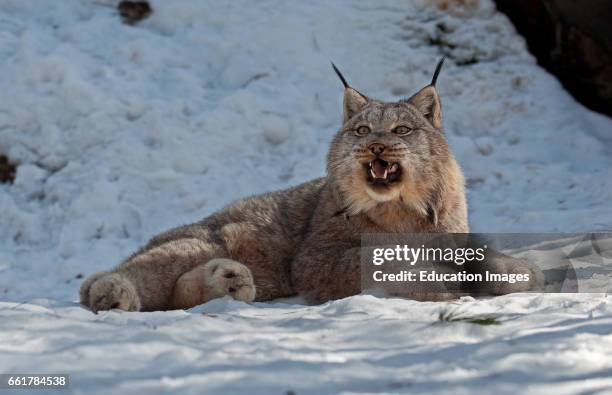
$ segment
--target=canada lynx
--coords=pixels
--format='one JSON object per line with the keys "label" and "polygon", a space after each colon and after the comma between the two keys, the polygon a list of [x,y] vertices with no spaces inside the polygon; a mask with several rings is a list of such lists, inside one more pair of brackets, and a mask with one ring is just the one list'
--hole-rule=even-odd
{"label": "canada lynx", "polygon": [[334,138],[328,155],[327,176],[292,188],[238,201],[197,223],[176,228],[153,238],[148,244],[111,271],[94,274],[81,285],[81,302],[95,311],[117,308],[130,311],[144,311],[188,308],[225,294],[242,301],[262,301],[299,294],[309,303],[319,303],[360,293],[360,235],[364,233],[465,233],[469,231],[463,177],[460,167],[450,151],[442,129],[441,104],[435,85],[443,61],[436,68],[432,82],[410,98],[389,103],[369,98],[349,86],[338,70],[333,67],[344,85],[343,116],[342,126]]}

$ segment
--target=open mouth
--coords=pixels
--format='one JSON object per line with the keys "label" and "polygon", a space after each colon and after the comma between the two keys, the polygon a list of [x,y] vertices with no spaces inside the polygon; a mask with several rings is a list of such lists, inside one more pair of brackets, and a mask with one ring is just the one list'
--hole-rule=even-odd
{"label": "open mouth", "polygon": [[401,173],[401,167],[399,163],[392,163],[379,158],[377,158],[364,165],[366,168],[368,181],[377,186],[384,186],[399,180]]}

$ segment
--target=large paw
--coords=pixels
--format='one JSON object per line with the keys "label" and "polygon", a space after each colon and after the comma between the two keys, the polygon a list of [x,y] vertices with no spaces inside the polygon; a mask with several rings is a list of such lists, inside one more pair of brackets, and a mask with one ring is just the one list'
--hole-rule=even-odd
{"label": "large paw", "polygon": [[237,300],[248,302],[255,300],[256,290],[251,272],[246,266],[238,262],[228,259],[217,258],[211,260],[204,265],[204,277],[205,287],[211,290],[209,294],[218,297],[228,295]]}
{"label": "large paw", "polygon": [[545,278],[541,270],[535,265],[527,260],[501,255],[496,258],[495,264],[503,269],[496,272],[504,274],[529,276],[529,281],[518,281],[514,283],[506,282],[496,282],[493,293],[502,295],[505,294],[523,292],[534,292],[543,291],[545,286]]}
{"label": "large paw", "polygon": [[90,276],[81,284],[79,293],[80,295],[80,303],[84,305],[89,307],[90,299],[89,295],[90,289],[92,284],[100,278],[108,274],[108,272],[99,272]]}
{"label": "large paw", "polygon": [[139,311],[141,307],[140,300],[132,283],[122,276],[116,273],[97,273],[84,282],[81,288],[81,303],[86,304],[95,314],[99,311],[115,309],[121,309],[127,311]]}
{"label": "large paw", "polygon": [[525,260],[521,260],[519,264],[513,266],[509,272],[511,273],[527,275],[529,276],[529,281],[514,284],[516,285],[518,284],[517,288],[514,292],[540,292],[544,291],[545,287],[545,278],[543,273],[540,268],[532,263]]}

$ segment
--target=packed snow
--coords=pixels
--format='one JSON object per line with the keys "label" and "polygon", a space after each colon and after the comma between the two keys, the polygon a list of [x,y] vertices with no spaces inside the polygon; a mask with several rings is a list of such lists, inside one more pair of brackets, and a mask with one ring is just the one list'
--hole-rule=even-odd
{"label": "packed snow", "polygon": [[467,178],[471,230],[482,232],[592,232],[612,229],[612,120],[588,110],[575,101],[549,73],[539,67],[506,17],[496,12],[492,0],[334,1],[152,1],[152,16],[132,27],[122,23],[111,0],[0,1],[0,151],[18,165],[15,183],[0,184],[0,373],[70,373],[70,393],[246,393],[250,394],[405,393],[612,393],[612,299],[605,294],[512,295],[487,299],[464,298],[450,303],[426,303],[361,295],[317,306],[304,306],[293,300],[248,305],[223,298],[188,311],[133,313],[111,311],[95,315],[76,303],[81,278],[116,264],[152,236],[173,226],[198,220],[238,198],[290,186],[324,174],[327,147],[340,122],[342,88],[329,63],[333,60],[354,87],[371,96],[391,101],[408,96],[428,83],[438,58],[448,56],[438,86],[443,103],[446,134]]}

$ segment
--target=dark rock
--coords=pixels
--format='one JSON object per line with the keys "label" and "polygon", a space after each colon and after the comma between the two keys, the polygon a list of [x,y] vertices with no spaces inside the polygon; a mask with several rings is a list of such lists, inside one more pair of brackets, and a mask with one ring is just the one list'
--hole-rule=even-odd
{"label": "dark rock", "polygon": [[133,25],[142,20],[148,17],[153,11],[150,5],[147,1],[129,1],[123,0],[118,5],[118,10],[123,20],[126,24]]}
{"label": "dark rock", "polygon": [[579,101],[593,110],[612,115],[612,0],[591,0],[587,1],[567,0],[495,0],[499,10],[509,17],[517,29],[526,39],[529,49],[541,65],[557,76],[567,90]]}
{"label": "dark rock", "polygon": [[0,155],[0,183],[11,183],[14,181],[16,173],[16,167],[14,164],[10,163],[8,158],[4,155]]}

